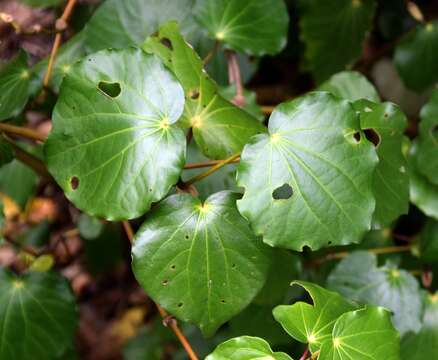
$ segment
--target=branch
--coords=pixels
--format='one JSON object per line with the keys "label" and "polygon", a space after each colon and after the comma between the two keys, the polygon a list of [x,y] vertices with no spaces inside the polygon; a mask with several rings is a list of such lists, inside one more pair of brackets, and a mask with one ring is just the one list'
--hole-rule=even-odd
{"label": "branch", "polygon": [[[190,359],[191,360],[199,360],[196,354],[193,350],[190,344],[182,332],[179,328],[175,319],[170,316],[167,312],[156,303],[155,302],[156,308],[157,306],[158,311],[163,319],[163,325],[170,327],[184,348]],[[132,245],[134,236],[133,230],[129,221],[123,221],[122,223],[127,236]]]}
{"label": "branch", "polygon": [[[200,168],[211,167],[221,163],[226,160],[213,160],[209,161],[196,163],[189,163],[184,166],[184,169],[195,169]],[[232,161],[228,162],[227,164],[240,162],[240,158],[237,158]]]}
{"label": "branch", "polygon": [[0,123],[0,131],[9,134],[17,135],[31,140],[43,142],[46,140],[46,136],[36,131],[26,127],[17,126],[5,123]]}

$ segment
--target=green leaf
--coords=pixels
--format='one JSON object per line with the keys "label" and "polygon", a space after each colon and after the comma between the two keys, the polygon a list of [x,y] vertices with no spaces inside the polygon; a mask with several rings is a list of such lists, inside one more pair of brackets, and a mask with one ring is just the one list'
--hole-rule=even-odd
{"label": "green leaf", "polygon": [[419,125],[419,134],[417,142],[418,145],[416,161],[418,171],[423,175],[426,176],[429,181],[435,185],[438,185],[438,90],[434,90],[428,103],[422,108],[420,113],[421,121]]}
{"label": "green leaf", "polygon": [[400,44],[396,47],[394,55],[394,62],[404,83],[410,88],[417,91],[422,91],[434,84],[438,79],[438,65],[436,61],[435,55],[438,51],[438,21],[430,23],[417,25],[417,28],[406,36]]}
{"label": "green leaf", "polygon": [[380,101],[378,93],[373,85],[365,76],[358,72],[354,71],[343,71],[332,76],[318,88],[322,91],[327,91],[339,97],[347,100],[354,101],[361,99],[365,99],[376,102]]}
{"label": "green leaf", "polygon": [[0,138],[0,167],[9,163],[14,159],[14,154],[13,150],[11,146],[7,141],[2,138]]}
{"label": "green leaf", "polygon": [[401,334],[411,331],[419,331],[422,312],[421,299],[418,282],[409,272],[390,266],[377,267],[377,260],[375,255],[368,252],[358,251],[351,254],[340,262],[332,272],[329,277],[326,285],[331,289],[338,292],[344,296],[355,301],[372,305],[382,306],[392,311],[394,324]]}
{"label": "green leaf", "polygon": [[196,19],[201,25],[207,29],[211,38],[224,43],[228,48],[249,54],[259,56],[267,54],[273,55],[279,52],[285,47],[287,40],[288,23],[289,23],[288,11],[283,0],[197,0],[194,12]]}
{"label": "green leaf", "polygon": [[371,219],[375,203],[372,193],[372,178],[377,159],[373,145],[363,138],[356,140],[359,135],[359,121],[350,103],[323,92],[315,92],[290,102],[279,105],[270,117],[269,126],[269,135],[260,135],[252,138],[251,143],[245,146],[238,169],[238,185],[245,188],[244,198],[237,203],[240,213],[250,221],[256,233],[264,236],[264,242],[273,246],[279,246],[301,251],[305,245],[315,250],[327,245],[343,245],[359,241],[364,232],[370,228]]}
{"label": "green leaf", "polygon": [[419,246],[420,256],[422,260],[428,263],[432,264],[438,261],[438,221],[433,220],[429,219],[424,228],[422,229],[419,241]]}
{"label": "green leaf", "polygon": [[45,145],[46,158],[49,170],[69,198],[77,207],[94,216],[115,220],[135,218],[146,212],[152,203],[161,199],[177,181],[184,164],[186,143],[184,133],[175,123],[182,114],[184,103],[183,90],[178,82],[156,56],[149,55],[138,49],[130,48],[123,50],[105,50],[89,56],[72,67],[62,84],[59,98],[53,113],[53,129]]}
{"label": "green leaf", "polygon": [[195,141],[207,157],[215,159],[223,159],[241,151],[243,147],[254,134],[265,132],[264,126],[248,113],[229,102],[219,95],[217,86],[204,71],[202,61],[191,46],[187,44],[179,32],[178,24],[173,21],[162,26],[158,32],[157,36],[150,37],[143,46],[143,50],[158,54],[174,73],[184,88],[186,99],[184,115],[182,121],[188,126],[192,126]]}
{"label": "green leaf", "polygon": [[149,213],[147,219],[136,235],[132,251],[134,274],[147,293],[158,303],[181,320],[192,322],[199,326],[203,333],[209,335],[213,334],[218,327],[238,313],[253,299],[265,282],[270,260],[270,249],[264,246],[260,240],[254,236],[247,223],[238,213],[235,204],[238,195],[230,192],[220,192],[209,197],[204,204],[187,194],[172,196],[163,201]]}
{"label": "green leaf", "polygon": [[429,294],[424,296],[425,300],[425,310],[421,330],[417,333],[409,333],[402,339],[401,348],[401,360],[421,360],[428,359],[435,356],[438,352],[438,293],[434,294]]}
{"label": "green leaf", "polygon": [[[260,122],[263,122],[265,117],[260,106],[257,103],[256,96],[256,92],[244,89],[243,94],[245,98],[245,103],[242,109],[246,111]],[[231,102],[236,94],[236,86],[233,84],[226,87],[221,87],[219,90],[219,94],[227,100]]]}
{"label": "green leaf", "polygon": [[392,325],[389,312],[380,307],[367,307],[362,309],[349,312],[344,314],[337,320],[333,329],[332,338],[325,341],[322,346],[317,360],[342,360],[346,359],[363,360],[399,360],[400,354],[399,335]]}
{"label": "green leaf", "polygon": [[306,57],[309,67],[318,83],[323,82],[335,73],[343,70],[354,62],[360,56],[366,34],[371,29],[375,6],[375,0],[308,0],[300,2],[300,21],[301,37],[306,47]]}
{"label": "green leaf", "polygon": [[416,160],[418,151],[418,147],[416,141],[414,141],[411,147],[408,159],[410,178],[410,201],[414,204],[423,212],[427,215],[435,219],[438,219],[438,185],[430,183],[426,177],[419,173],[417,169]]}
{"label": "green leaf", "polygon": [[21,2],[25,4],[29,5],[33,7],[50,7],[57,6],[63,3],[65,1],[63,0],[18,0]]}
{"label": "green leaf", "polygon": [[31,273],[19,276],[5,269],[0,269],[0,325],[0,359],[28,360],[30,355],[32,359],[51,359],[62,354],[73,340],[77,322],[77,316],[74,297],[65,279],[54,273]]}
{"label": "green leaf", "polygon": [[107,0],[101,5],[87,24],[85,28],[85,44],[88,51],[93,52],[107,48],[124,48],[130,45],[136,45],[140,44],[150,35],[158,29],[159,25],[171,20],[178,21],[184,34],[192,37],[196,35],[199,31],[193,19],[192,10],[195,0],[122,0]]}
{"label": "green leaf", "polygon": [[87,240],[93,240],[100,236],[105,226],[103,222],[96,218],[90,216],[84,213],[79,216],[77,224],[78,229],[81,237]]}
{"label": "green leaf", "polygon": [[25,106],[29,96],[29,86],[31,74],[27,65],[27,57],[25,51],[20,51],[18,55],[10,62],[4,65],[0,64],[0,120],[2,120],[19,115]]}
{"label": "green leaf", "polygon": [[403,134],[407,124],[406,118],[402,111],[395,105],[391,103],[376,103],[366,100],[359,100],[354,103],[355,109],[360,112],[360,119],[361,127],[370,140],[376,145],[376,149],[379,160],[373,178],[373,190],[376,201],[376,206],[373,218],[374,224],[383,227],[388,225],[402,214],[406,214],[409,207],[409,178],[407,168],[407,162],[402,151]]}
{"label": "green leaf", "polygon": [[325,289],[315,284],[301,281],[292,283],[302,286],[309,294],[313,302],[313,305],[303,302],[297,302],[292,305],[281,305],[276,307],[273,311],[274,318],[281,324],[287,333],[295,339],[303,343],[308,343],[311,351],[314,352],[318,350],[323,342],[330,336],[336,320],[344,313],[352,310],[357,307],[345,299],[337,293]]}
{"label": "green leaf", "polygon": [[281,352],[273,352],[268,343],[264,340],[260,338],[247,336],[243,336],[228,340],[218,346],[205,360],[291,360],[293,359],[286,354]]}

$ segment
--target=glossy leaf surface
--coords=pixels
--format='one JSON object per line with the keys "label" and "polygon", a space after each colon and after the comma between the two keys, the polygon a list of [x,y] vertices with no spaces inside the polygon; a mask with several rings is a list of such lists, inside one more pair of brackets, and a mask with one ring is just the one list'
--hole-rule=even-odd
{"label": "glossy leaf surface", "polygon": [[174,77],[155,56],[146,54],[138,49],[130,48],[125,50],[105,50],[89,56],[74,66],[63,82],[59,98],[53,114],[53,129],[45,148],[49,170],[63,189],[67,197],[79,208],[92,215],[112,220],[138,217],[148,210],[152,202],[159,200],[166,195],[172,185],[176,183],[184,164],[186,143],[183,131],[174,124],[182,114],[184,103],[183,89]]}
{"label": "glossy leaf surface", "polygon": [[245,188],[244,197],[238,203],[239,212],[250,221],[256,233],[263,235],[265,243],[300,251],[305,245],[315,250],[327,245],[346,244],[358,241],[365,231],[369,229],[375,204],[371,186],[373,173],[377,158],[373,145],[362,137],[358,140],[355,136],[359,135],[359,121],[350,103],[323,92],[317,92],[280,105],[273,112],[269,121],[269,135],[260,135],[252,138],[251,143],[245,146],[238,169],[238,185]]}
{"label": "glossy leaf surface", "polygon": [[174,195],[161,202],[149,215],[137,234],[133,248],[133,269],[137,279],[148,294],[163,307],[182,320],[192,322],[199,326],[204,334],[211,335],[221,325],[243,309],[253,299],[264,283],[270,263],[270,249],[254,236],[246,221],[238,214],[235,203],[239,195],[229,192],[220,192],[211,196],[203,203],[189,195]]}

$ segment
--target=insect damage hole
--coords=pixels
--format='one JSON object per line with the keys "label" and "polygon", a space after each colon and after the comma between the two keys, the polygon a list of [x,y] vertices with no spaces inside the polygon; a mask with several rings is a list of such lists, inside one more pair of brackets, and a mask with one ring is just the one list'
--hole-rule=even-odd
{"label": "insect damage hole", "polygon": [[173,46],[171,41],[170,40],[170,39],[164,37],[160,39],[161,44],[162,44],[171,50],[173,50]]}
{"label": "insect damage hole", "polygon": [[70,184],[72,189],[75,190],[78,188],[79,184],[79,178],[77,176],[73,176],[70,180]]}
{"label": "insect damage hole", "polygon": [[106,95],[112,98],[115,98],[120,95],[121,91],[121,87],[119,83],[115,82],[111,83],[111,82],[100,81],[98,84],[98,89],[104,93]]}
{"label": "insect damage hole", "polygon": [[293,189],[292,188],[289,184],[286,183],[281,186],[275,189],[272,193],[272,198],[275,200],[286,200],[292,197],[293,193]]}
{"label": "insect damage hole", "polygon": [[367,140],[374,144],[375,147],[378,147],[381,141],[379,133],[375,130],[371,128],[367,129],[364,129],[363,132]]}

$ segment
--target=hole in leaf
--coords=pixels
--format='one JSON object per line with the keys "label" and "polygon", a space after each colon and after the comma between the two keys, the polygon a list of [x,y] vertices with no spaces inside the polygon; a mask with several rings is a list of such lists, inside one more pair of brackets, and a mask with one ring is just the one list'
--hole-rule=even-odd
{"label": "hole in leaf", "polygon": [[185,236],[185,239],[189,239],[189,235],[187,233]]}
{"label": "hole in leaf", "polygon": [[222,304],[225,304],[226,302],[223,298],[221,301]]}
{"label": "hole in leaf", "polygon": [[293,194],[293,190],[291,186],[288,184],[286,183],[281,186],[277,188],[273,191],[272,196],[274,200],[285,200],[291,198],[291,197]]}
{"label": "hole in leaf", "polygon": [[189,93],[190,98],[194,100],[198,99],[200,95],[199,91],[196,89],[192,90],[190,90]]}
{"label": "hole in leaf", "polygon": [[371,128],[363,130],[363,131],[367,140],[374,144],[375,148],[376,147],[380,144],[380,136],[377,131]]}
{"label": "hole in leaf", "polygon": [[232,264],[232,268],[235,269],[236,268],[236,264]]}
{"label": "hole in leaf", "polygon": [[119,96],[121,92],[121,88],[119,83],[117,82],[112,83],[103,81],[100,81],[98,85],[99,90],[100,90],[106,95],[112,98]]}
{"label": "hole in leaf", "polygon": [[183,305],[183,304],[181,301],[180,304],[179,302],[177,306],[181,308]]}
{"label": "hole in leaf", "polygon": [[174,270],[176,269],[176,266],[175,265],[171,265],[171,269]]}
{"label": "hole in leaf", "polygon": [[170,40],[170,39],[164,37],[160,39],[161,44],[162,44],[171,50],[173,50],[173,46]]}
{"label": "hole in leaf", "polygon": [[353,137],[356,142],[360,142],[361,138],[361,136],[360,131],[359,133],[358,131],[354,133],[353,136]]}
{"label": "hole in leaf", "polygon": [[79,178],[75,176],[73,176],[70,180],[70,184],[73,190],[76,190],[78,188],[79,184]]}
{"label": "hole in leaf", "polygon": [[430,131],[431,135],[432,136],[434,140],[438,142],[438,124],[433,127],[432,127]]}
{"label": "hole in leaf", "polygon": [[389,116],[389,114],[385,112],[384,114],[384,118],[388,118]]}
{"label": "hole in leaf", "polygon": [[162,281],[162,285],[164,286],[168,285],[169,281],[169,280],[166,279]]}

